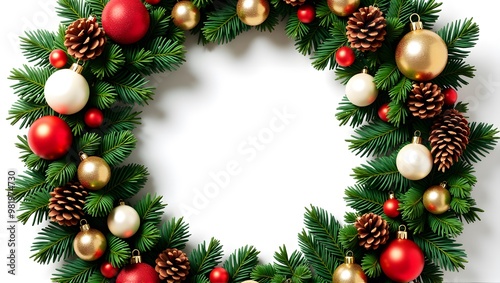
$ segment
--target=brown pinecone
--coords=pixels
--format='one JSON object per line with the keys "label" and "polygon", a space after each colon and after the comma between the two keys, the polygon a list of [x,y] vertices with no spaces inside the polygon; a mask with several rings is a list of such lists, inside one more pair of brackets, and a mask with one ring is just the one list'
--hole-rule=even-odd
{"label": "brown pinecone", "polygon": [[286,4],[288,4],[292,6],[299,6],[305,3],[306,0],[282,0],[286,2]]}
{"label": "brown pinecone", "polygon": [[185,280],[189,273],[190,267],[190,263],[186,254],[180,250],[173,248],[169,248],[160,253],[159,255],[155,262],[156,262],[155,270],[159,273],[160,280],[165,280],[169,283],[179,283]]}
{"label": "brown pinecone", "polygon": [[68,49],[68,54],[72,56],[76,59],[82,60],[84,61],[93,59],[102,54],[106,43],[106,39],[104,29],[100,28],[96,18],[91,17],[87,19],[83,18],[75,21],[69,25],[66,31],[64,44]]}
{"label": "brown pinecone", "polygon": [[375,51],[382,46],[386,33],[386,21],[381,10],[372,6],[367,7],[362,7],[349,18],[346,26],[348,41],[350,42],[350,46],[363,52],[366,51]]}
{"label": "brown pinecone", "polygon": [[71,182],[65,185],[57,187],[50,193],[51,197],[49,201],[49,217],[51,221],[56,222],[60,225],[65,226],[70,226],[79,225],[80,220],[85,215],[83,210],[86,196],[88,195],[88,191],[78,182]]}
{"label": "brown pinecone", "polygon": [[429,141],[431,146],[431,153],[434,157],[434,164],[438,164],[438,170],[444,172],[452,166],[459,159],[469,142],[470,129],[468,125],[468,122],[460,112],[455,109],[448,109],[441,114],[436,120],[431,128],[431,132],[429,137]]}
{"label": "brown pinecone", "polygon": [[382,245],[386,244],[389,238],[389,226],[387,222],[380,216],[376,214],[372,213],[367,213],[358,218],[355,224],[356,229],[357,227],[359,244],[369,251],[369,249],[376,250]]}
{"label": "brown pinecone", "polygon": [[407,102],[409,109],[413,116],[418,117],[422,119],[432,118],[440,114],[442,110],[442,106],[444,105],[444,95],[441,91],[441,88],[437,85],[429,82],[425,83],[422,82],[413,84],[413,88],[410,94]]}

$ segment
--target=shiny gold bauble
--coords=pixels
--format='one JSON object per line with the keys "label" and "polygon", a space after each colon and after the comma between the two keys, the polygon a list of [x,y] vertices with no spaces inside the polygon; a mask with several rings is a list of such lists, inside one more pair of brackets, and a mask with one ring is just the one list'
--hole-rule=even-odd
{"label": "shiny gold bauble", "polygon": [[174,25],[178,27],[183,30],[190,30],[194,28],[199,23],[200,19],[200,13],[198,8],[190,1],[183,0],[176,3],[173,8],[171,14]]}
{"label": "shiny gold bauble", "polygon": [[423,203],[425,208],[430,212],[434,214],[440,214],[444,213],[450,209],[451,197],[450,193],[445,187],[446,183],[441,183],[440,185],[436,185],[432,186],[425,191],[423,195]]}
{"label": "shiny gold bauble", "polygon": [[354,261],[354,257],[352,256],[352,252],[348,252],[347,256],[345,258],[345,262],[337,267],[334,272],[332,279],[332,283],[364,283],[368,282],[367,276],[362,269],[360,265],[356,264]]}
{"label": "shiny gold bauble", "polygon": [[87,261],[93,261],[99,259],[103,255],[106,250],[107,246],[106,238],[99,230],[92,228],[88,225],[84,219],[81,222],[80,232],[76,236],[73,242],[73,247],[76,254],[80,259]]}
{"label": "shiny gold bauble", "polygon": [[102,188],[109,182],[111,175],[111,170],[109,166],[104,159],[96,156],[88,156],[84,153],[80,153],[81,162],[78,167],[77,175],[80,183],[84,187],[90,190],[98,190]]}
{"label": "shiny gold bauble", "polygon": [[417,14],[412,14],[418,17],[418,22],[411,22],[411,31],[404,36],[397,45],[395,53],[395,57],[398,68],[407,78],[417,81],[428,81],[433,79],[439,75],[445,68],[448,60],[448,50],[445,42],[439,35],[429,30],[423,29],[423,25]]}
{"label": "shiny gold bauble", "polygon": [[332,13],[333,13],[338,16],[342,17],[350,15],[354,13],[358,8],[360,4],[360,0],[327,0],[327,4]]}
{"label": "shiny gold bauble", "polygon": [[250,26],[256,26],[262,24],[267,18],[270,12],[270,5],[268,0],[238,0],[237,5],[237,15],[242,22]]}

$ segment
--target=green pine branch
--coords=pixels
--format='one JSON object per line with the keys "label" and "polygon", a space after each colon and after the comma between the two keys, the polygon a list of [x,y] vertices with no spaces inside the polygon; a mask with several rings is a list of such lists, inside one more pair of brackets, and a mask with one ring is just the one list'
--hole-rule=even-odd
{"label": "green pine branch", "polygon": [[382,274],[382,269],[379,262],[378,257],[378,255],[371,253],[366,253],[362,259],[360,264],[367,277],[372,278],[376,278],[381,276]]}
{"label": "green pine branch", "polygon": [[171,248],[184,249],[188,240],[190,236],[189,231],[189,225],[185,222],[184,222],[183,218],[175,219],[177,218],[171,218],[171,219],[163,223],[160,229],[161,236],[158,245],[159,249]]}
{"label": "green pine branch", "polygon": [[223,266],[228,272],[232,283],[238,283],[243,282],[249,278],[252,271],[258,262],[258,256],[260,252],[255,249],[255,247],[246,245],[234,251],[227,259],[223,264]]}
{"label": "green pine branch", "polygon": [[426,257],[428,258],[445,270],[454,271],[465,268],[465,263],[467,263],[465,251],[460,247],[463,246],[452,239],[445,236],[440,236],[430,232],[426,232],[418,235],[414,235],[414,241],[423,251]]}
{"label": "green pine branch", "polygon": [[461,157],[463,159],[470,163],[475,163],[481,161],[481,159],[487,156],[494,149],[498,142],[499,136],[499,130],[492,125],[483,123],[472,122],[469,126],[470,127],[469,142]]}
{"label": "green pine branch", "polygon": [[134,246],[142,252],[150,251],[158,242],[160,238],[160,231],[158,227],[154,223],[148,222],[141,222],[140,226],[138,230],[134,236],[135,241],[134,242]]}
{"label": "green pine branch", "polygon": [[98,151],[102,141],[102,138],[97,133],[91,132],[87,132],[82,135],[82,136],[75,139],[74,142],[74,146],[73,146],[76,152],[84,152],[89,156],[95,155]]}
{"label": "green pine branch", "polygon": [[46,182],[50,184],[51,186],[56,187],[63,185],[71,181],[76,175],[78,169],[76,164],[71,160],[61,159],[62,160],[57,160],[50,163],[46,171]]}
{"label": "green pine branch", "polygon": [[444,275],[439,266],[438,266],[428,259],[426,257],[425,261],[424,268],[419,277],[422,283],[428,283],[443,282],[443,277]]}
{"label": "green pine branch", "polygon": [[306,259],[311,267],[314,275],[320,278],[325,281],[330,282],[332,278],[334,270],[340,263],[340,259],[336,258],[332,256],[323,248],[322,244],[315,240],[313,236],[309,234],[304,230],[298,235],[299,246]]}
{"label": "green pine branch", "polygon": [[129,243],[123,239],[119,238],[109,233],[106,234],[107,248],[105,258],[109,262],[115,267],[119,268],[124,266],[129,263],[130,259],[130,255],[132,252]]}
{"label": "green pine branch", "polygon": [[252,271],[250,275],[251,280],[258,281],[256,282],[263,283],[271,283],[277,274],[276,275],[276,271],[274,267],[271,263],[266,263],[268,264],[260,264],[255,267]]}
{"label": "green pine branch", "polygon": [[[274,273],[290,279],[294,282],[304,282],[309,280],[312,275],[310,270],[308,267],[307,262],[303,256],[299,251],[295,251],[289,256],[285,245],[279,247],[279,251],[274,253],[274,258],[276,262],[273,269]],[[306,266],[306,270],[302,269]]]}
{"label": "green pine branch", "polygon": [[456,216],[453,212],[448,212],[440,215],[435,215],[431,213],[428,214],[428,221],[430,229],[439,236],[456,237],[461,234],[464,228],[463,224]]}
{"label": "green pine branch", "polygon": [[30,62],[34,63],[35,67],[47,68],[51,65],[48,59],[50,54],[54,48],[54,39],[55,35],[53,33],[46,30],[35,30],[33,31],[26,31],[25,36],[20,37],[20,47],[25,58]]}
{"label": "green pine branch", "polygon": [[45,171],[50,163],[49,161],[41,158],[32,152],[31,148],[30,148],[27,140],[27,136],[18,136],[19,142],[15,144],[20,151],[20,159],[26,166],[29,170],[38,171]]}
{"label": "green pine branch", "polygon": [[23,172],[25,173],[19,175],[16,180],[16,185],[13,191],[13,196],[16,202],[20,202],[27,198],[32,198],[36,194],[42,192],[50,192],[53,188],[45,182],[45,175],[40,171],[27,170]]}
{"label": "green pine branch", "polygon": [[18,214],[17,218],[21,223],[26,224],[28,220],[32,218],[32,225],[37,225],[43,222],[48,219],[48,205],[50,197],[49,192],[45,191],[40,191],[32,194],[29,198],[25,198],[21,203],[18,210]]}
{"label": "green pine branch", "polygon": [[338,240],[338,234],[341,228],[341,224],[335,219],[333,215],[321,208],[311,206],[310,208],[306,208],[306,211],[304,215],[304,223],[309,235],[313,237],[315,241],[320,242],[326,252],[332,254],[333,256],[343,258],[345,254],[345,251]]}
{"label": "green pine branch", "polygon": [[208,279],[208,275],[212,269],[218,265],[221,261],[222,255],[223,257],[222,246],[219,240],[212,238],[207,246],[206,242],[201,243],[189,254],[190,263],[192,274],[203,275]]}
{"label": "green pine branch", "polygon": [[76,235],[76,229],[72,227],[67,227],[61,226],[55,223],[51,222],[39,232],[32,245],[31,250],[34,254],[30,258],[39,263],[44,264],[55,262],[68,258],[74,254],[73,249],[73,241]]}
{"label": "green pine branch", "polygon": [[131,131],[124,131],[120,132],[110,132],[104,135],[102,139],[101,150],[101,156],[106,162],[110,167],[116,166],[122,163],[132,152],[135,148],[137,140]]}
{"label": "green pine branch", "polygon": [[251,29],[251,27],[243,23],[238,17],[236,11],[236,1],[224,1],[224,5],[220,5],[217,10],[208,13],[207,18],[202,29],[202,33],[205,39],[209,42],[214,42],[220,45],[228,43],[234,39],[240,34]]}
{"label": "green pine branch", "polygon": [[479,26],[474,22],[470,19],[465,19],[463,20],[458,20],[454,22],[448,24],[441,28],[437,33],[445,42],[448,48],[448,56],[449,60],[464,60],[468,55],[471,49],[475,46],[477,41],[479,38]]}
{"label": "green pine branch", "polygon": [[348,124],[352,127],[357,127],[361,125],[366,122],[369,122],[378,117],[377,110],[373,107],[359,107],[353,104],[348,100],[346,96],[343,96],[342,100],[337,108],[336,119],[340,122],[340,126]]}
{"label": "green pine branch", "polygon": [[137,202],[133,207],[137,212],[142,222],[149,222],[155,225],[160,224],[161,218],[164,213],[164,209],[167,205],[162,202],[162,196],[153,196],[148,193]]}
{"label": "green pine branch", "polygon": [[62,18],[61,23],[65,25],[68,25],[77,20],[83,18],[87,18],[91,15],[91,11],[89,6],[87,5],[85,0],[58,0],[56,7],[56,12],[59,17]]}
{"label": "green pine branch", "polygon": [[133,111],[133,107],[119,106],[113,106],[115,107],[108,108],[102,111],[106,119],[102,130],[105,132],[109,132],[113,131],[116,132],[131,131],[135,129],[137,125],[141,125],[141,119],[139,115],[143,112]]}
{"label": "green pine branch", "polygon": [[89,88],[92,94],[89,99],[89,103],[96,106],[100,109],[107,109],[112,107],[117,101],[118,95],[114,86],[110,83],[103,81],[99,80]]}
{"label": "green pine branch", "polygon": [[117,44],[109,43],[105,45],[102,54],[90,62],[90,67],[92,74],[96,76],[96,78],[101,79],[105,77],[110,77],[116,75],[125,64],[125,56],[121,47]]}
{"label": "green pine branch", "polygon": [[81,259],[77,258],[75,259],[67,260],[62,267],[56,269],[56,273],[54,273],[51,279],[56,282],[74,283],[91,282],[90,279],[93,274],[99,272],[99,265],[97,265],[91,261],[85,261]]}
{"label": "green pine branch", "polygon": [[389,90],[393,88],[401,79],[402,75],[397,66],[394,62],[384,62],[378,69],[374,76],[374,82],[378,90]]}
{"label": "green pine branch", "polygon": [[185,61],[185,54],[186,52],[183,45],[180,43],[163,37],[159,37],[152,40],[148,45],[148,49],[150,50],[153,60],[150,68],[148,69],[152,73],[160,73],[168,71],[174,71],[180,67]]}
{"label": "green pine branch", "polygon": [[54,69],[41,67],[32,67],[27,65],[23,65],[23,67],[11,70],[11,73],[8,79],[18,81],[11,86],[17,96],[23,100],[28,103],[41,104],[45,102],[44,93],[44,89],[45,83],[52,73],[54,73]]}
{"label": "green pine branch", "polygon": [[366,187],[358,185],[346,188],[344,199],[347,205],[362,214],[372,212],[379,215],[383,215],[383,205],[388,196],[388,192],[385,192],[380,190],[370,189]]}

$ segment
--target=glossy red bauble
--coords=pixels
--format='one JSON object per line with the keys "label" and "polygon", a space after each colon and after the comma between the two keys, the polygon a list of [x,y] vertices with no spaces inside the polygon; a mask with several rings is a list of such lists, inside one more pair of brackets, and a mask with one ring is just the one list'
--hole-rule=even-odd
{"label": "glossy red bauble", "polygon": [[446,88],[442,90],[442,92],[444,95],[444,104],[450,106],[455,104],[458,98],[458,94],[457,94],[456,90],[455,90],[451,88]]}
{"label": "glossy red bauble", "polygon": [[73,136],[70,128],[66,122],[57,116],[45,116],[36,120],[31,126],[28,132],[28,144],[30,148],[35,154],[41,158],[49,160],[55,160],[65,155],[69,150],[73,140]]}
{"label": "glossy red bauble", "polygon": [[67,55],[63,50],[59,49],[52,50],[49,56],[49,61],[52,66],[56,68],[60,68],[64,67],[67,63],[68,59]]}
{"label": "glossy red bauble", "polygon": [[354,63],[355,59],[355,54],[353,50],[349,47],[347,46],[343,46],[339,48],[335,54],[335,58],[338,65],[344,67],[348,67],[352,65]]}
{"label": "glossy red bauble", "polygon": [[228,271],[222,267],[216,267],[210,272],[209,277],[209,279],[211,283],[228,283],[230,278]]}
{"label": "glossy red bauble", "polygon": [[118,274],[119,268],[114,267],[112,264],[106,261],[101,264],[100,269],[101,274],[108,279],[113,278]]}
{"label": "glossy red bauble", "polygon": [[382,253],[380,257],[380,263],[383,273],[390,279],[397,282],[409,282],[417,278],[423,270],[425,261],[423,253],[419,246],[412,241],[407,239],[395,239],[390,243]]}
{"label": "glossy red bauble", "polygon": [[145,2],[149,3],[147,4],[156,5],[158,4],[162,1],[160,0],[145,0]]}
{"label": "glossy red bauble", "polygon": [[150,22],[150,17],[149,13],[141,0],[112,0],[107,3],[102,12],[102,26],[107,35],[114,41],[120,44],[132,44],[142,39],[146,34],[149,28]]}
{"label": "glossy red bauble", "polygon": [[400,211],[398,210],[399,206],[399,202],[397,199],[393,198],[390,198],[384,202],[383,208],[384,214],[391,218],[395,218],[399,216],[400,215]]}
{"label": "glossy red bauble", "polygon": [[126,266],[121,270],[116,279],[115,283],[130,283],[134,282],[149,283],[160,283],[160,279],[158,274],[153,267],[145,263],[133,263],[135,264],[130,264]]}
{"label": "glossy red bauble", "polygon": [[381,105],[379,109],[378,110],[378,115],[381,120],[385,122],[387,122],[389,121],[388,116],[389,109],[389,105],[390,104],[386,103],[382,105]]}
{"label": "glossy red bauble", "polygon": [[90,108],[85,112],[84,117],[84,121],[87,126],[92,128],[96,128],[102,125],[104,118],[102,111],[96,108]]}
{"label": "glossy red bauble", "polygon": [[312,22],[315,19],[316,15],[315,8],[313,5],[309,4],[304,4],[300,6],[297,11],[297,16],[300,22],[307,24]]}

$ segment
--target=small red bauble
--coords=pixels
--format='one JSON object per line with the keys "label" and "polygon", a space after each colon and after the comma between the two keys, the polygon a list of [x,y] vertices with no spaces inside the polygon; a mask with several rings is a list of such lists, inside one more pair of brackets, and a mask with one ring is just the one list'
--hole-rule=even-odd
{"label": "small red bauble", "polygon": [[399,206],[399,202],[394,196],[394,194],[390,194],[389,199],[387,199],[384,203],[383,208],[384,214],[391,218],[395,218],[399,216],[400,215],[400,211],[398,210]]}
{"label": "small red bauble", "polygon": [[102,111],[96,108],[90,108],[85,112],[84,117],[84,121],[87,126],[92,128],[96,128],[102,125],[104,118]]}
{"label": "small red bauble", "polygon": [[228,283],[229,281],[229,276],[230,278],[228,271],[222,267],[216,267],[210,272],[209,277],[209,279],[211,283]]}
{"label": "small red bauble", "polygon": [[145,263],[136,263],[127,265],[121,270],[116,279],[115,283],[129,283],[133,282],[150,283],[160,283],[160,279],[158,274],[153,267]]}
{"label": "small red bauble", "polygon": [[308,4],[304,4],[300,6],[297,11],[297,16],[300,22],[307,24],[312,22],[315,18],[316,16],[315,7],[312,5]]}
{"label": "small red bauble", "polygon": [[145,6],[141,0],[112,0],[107,3],[102,12],[102,26],[107,35],[114,41],[120,44],[130,44],[135,43],[144,37],[149,29],[150,21],[150,16]]}
{"label": "small red bauble", "polygon": [[381,105],[379,109],[378,110],[378,115],[381,120],[385,122],[387,122],[389,121],[388,117],[389,107],[389,103],[384,103],[386,104]]}
{"label": "small red bauble", "polygon": [[44,159],[51,160],[57,159],[65,155],[69,150],[73,140],[73,136],[70,128],[66,122],[57,116],[45,116],[36,120],[31,126],[28,132],[28,143],[31,150],[38,156]]}
{"label": "small red bauble", "polygon": [[443,89],[442,92],[444,95],[444,104],[450,106],[455,104],[457,100],[458,96],[457,92],[454,89],[450,88],[445,88],[447,89]]}
{"label": "small red bauble", "polygon": [[337,64],[343,67],[348,67],[352,65],[354,63],[355,59],[355,54],[353,50],[350,47],[346,46],[341,46],[337,51],[335,55],[335,57]]}
{"label": "small red bauble", "polygon": [[64,67],[67,63],[68,59],[67,55],[63,50],[59,49],[52,50],[49,56],[49,61],[52,66],[56,68],[60,68]]}
{"label": "small red bauble", "polygon": [[112,264],[106,261],[101,264],[100,269],[101,274],[108,279],[113,278],[118,274],[119,268],[114,267]]}
{"label": "small red bauble", "polygon": [[145,2],[149,3],[147,4],[155,5],[159,4],[161,0],[145,0]]}
{"label": "small red bauble", "polygon": [[407,231],[398,231],[398,238],[392,241],[380,255],[380,263],[383,273],[390,279],[397,282],[409,282],[414,280],[420,275],[424,268],[425,260],[423,252],[417,244],[410,240],[406,239],[407,235]]}

